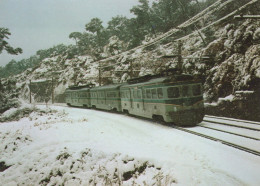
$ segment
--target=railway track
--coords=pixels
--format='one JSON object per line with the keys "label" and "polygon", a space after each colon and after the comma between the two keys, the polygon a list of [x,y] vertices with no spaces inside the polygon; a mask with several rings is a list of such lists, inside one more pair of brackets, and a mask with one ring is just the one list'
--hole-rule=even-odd
{"label": "railway track", "polygon": [[228,121],[241,122],[248,124],[259,125],[260,125],[260,122],[255,121],[251,121],[238,119],[223,117],[221,117],[209,115],[205,115],[204,119],[205,118],[210,118],[223,120],[226,121],[224,120]]}
{"label": "railway track", "polygon": [[[232,120],[231,118],[229,119],[222,119],[219,121],[215,120],[207,119],[207,116],[206,119],[203,120],[203,122],[210,123],[212,123],[220,125],[225,125],[227,126],[240,128],[245,129],[256,131],[260,131],[260,127],[258,122],[254,122],[239,120],[241,121],[237,120]],[[231,121],[235,121],[235,123],[233,122],[229,122]],[[217,119],[220,119],[216,117],[214,117]],[[251,126],[248,126],[249,125]]]}
{"label": "railway track", "polygon": [[201,125],[197,125],[200,127],[209,129],[214,130],[225,133],[234,135],[246,138],[255,140],[259,141],[260,139],[258,138],[253,137],[245,135],[237,134],[239,133],[230,132],[223,130],[218,129],[206,126]]}
{"label": "railway track", "polygon": [[190,130],[186,128],[183,128],[175,126],[172,128],[174,128],[178,130],[182,131],[195,135],[208,139],[212,140],[213,141],[219,142],[225,145],[241,150],[245,152],[247,152],[255,155],[260,156],[260,152],[243,146],[235,144],[236,143],[232,143],[218,138],[207,135],[197,132]]}
{"label": "railway track", "polygon": [[[260,136],[259,131],[260,131],[259,122],[254,122],[243,120],[239,120],[231,118],[218,117],[214,116],[210,116],[206,115],[204,121],[197,126],[199,127],[191,128],[185,128],[174,126],[173,127],[173,128],[198,136],[214,141],[219,142],[225,145],[244,151],[255,155],[260,156],[260,152],[257,147],[257,149],[256,149],[249,147],[248,148],[246,144],[252,144],[250,143],[258,144],[260,140]],[[232,142],[233,135],[242,140],[238,140],[238,141],[249,140],[248,143],[245,143],[241,145],[236,142]],[[212,133],[217,133],[218,135],[209,135],[210,131],[216,131]],[[228,136],[226,135],[230,135],[230,140],[227,140],[223,139]],[[235,127],[236,129],[237,127],[240,132],[234,132]],[[244,132],[249,134],[248,135],[242,134],[240,134]],[[222,136],[222,137],[215,137],[219,135]],[[249,135],[253,133],[255,135]],[[223,137],[223,135],[225,133],[225,137]],[[207,132],[207,134],[204,133]]]}

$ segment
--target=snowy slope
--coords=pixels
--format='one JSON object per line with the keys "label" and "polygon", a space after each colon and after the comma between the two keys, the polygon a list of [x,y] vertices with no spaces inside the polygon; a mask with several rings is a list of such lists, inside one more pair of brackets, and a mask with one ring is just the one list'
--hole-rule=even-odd
{"label": "snowy slope", "polygon": [[[52,111],[48,110],[47,114],[39,111],[31,113],[30,116],[19,121],[0,124],[0,161],[11,167],[0,173],[0,185],[75,185],[110,185],[183,185],[259,185],[260,181],[259,173],[260,157],[255,156],[223,145],[219,143],[211,141],[179,131],[169,127],[160,125],[153,122],[118,114],[92,110],[55,106],[51,106]],[[38,106],[45,110],[46,106]]]}

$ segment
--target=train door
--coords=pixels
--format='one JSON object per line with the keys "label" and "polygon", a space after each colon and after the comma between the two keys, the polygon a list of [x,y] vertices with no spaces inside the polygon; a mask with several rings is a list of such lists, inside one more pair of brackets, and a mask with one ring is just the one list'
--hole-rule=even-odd
{"label": "train door", "polygon": [[108,92],[104,91],[104,104],[107,105],[108,104],[107,99],[107,93]]}
{"label": "train door", "polygon": [[143,111],[147,110],[145,108],[145,102],[146,96],[145,89],[144,88],[140,89],[142,90],[142,97]]}
{"label": "train door", "polygon": [[133,110],[133,89],[129,89],[130,93],[130,105]]}

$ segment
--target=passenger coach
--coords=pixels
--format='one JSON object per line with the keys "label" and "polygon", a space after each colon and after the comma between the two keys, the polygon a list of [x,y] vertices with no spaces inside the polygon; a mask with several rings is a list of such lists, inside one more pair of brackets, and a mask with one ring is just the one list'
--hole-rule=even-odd
{"label": "passenger coach", "polygon": [[166,122],[172,122],[176,124],[184,126],[188,126],[196,124],[201,122],[204,116],[204,107],[202,91],[202,87],[201,83],[194,80],[192,76],[186,75],[176,75],[176,76],[156,78],[154,79],[152,78],[147,81],[142,82],[138,83],[132,83],[125,85],[120,88],[121,97],[122,111],[135,115],[153,119],[162,120]]}
{"label": "passenger coach", "polygon": [[66,94],[65,100],[67,104],[67,105],[72,106],[82,106],[88,108],[92,107],[91,106],[91,104],[90,89],[94,86],[92,85],[89,85],[85,86],[74,86],[70,87],[65,90],[65,96]]}
{"label": "passenger coach", "polygon": [[90,90],[91,100],[91,104],[92,108],[95,108],[107,110],[111,110],[121,112],[121,107],[120,88],[121,84],[115,84],[117,85],[113,85],[101,86],[93,88]]}

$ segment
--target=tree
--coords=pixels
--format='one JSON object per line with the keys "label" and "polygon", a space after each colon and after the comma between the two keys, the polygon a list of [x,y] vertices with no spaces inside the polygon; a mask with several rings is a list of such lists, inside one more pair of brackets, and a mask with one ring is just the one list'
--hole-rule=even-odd
{"label": "tree", "polygon": [[78,42],[79,41],[80,41],[82,37],[82,33],[78,32],[72,32],[69,36],[70,39],[74,39],[76,43],[77,46]]}
{"label": "tree", "polygon": [[100,35],[102,28],[103,30],[102,21],[98,18],[93,18],[89,23],[85,25],[86,30],[90,32],[95,33],[98,35]]}
{"label": "tree", "polygon": [[123,42],[127,42],[129,39],[129,33],[128,29],[129,21],[126,17],[120,16],[115,16],[117,17],[112,17],[112,20],[108,22],[108,26],[107,29],[110,35],[110,36],[114,36],[114,35],[118,37],[119,39],[125,41]]}
{"label": "tree", "polygon": [[130,12],[137,16],[135,20],[138,27],[138,30],[142,33],[143,36],[151,32],[152,26],[150,18],[150,9],[148,0],[139,0],[140,5],[134,6],[131,10],[130,8]]}
{"label": "tree", "polygon": [[1,54],[3,50],[7,51],[7,53],[14,55],[18,55],[16,54],[22,53],[22,49],[20,48],[14,48],[10,46],[6,40],[6,39],[10,39],[9,38],[8,36],[12,34],[10,33],[8,28],[0,28],[0,54]]}
{"label": "tree", "polygon": [[101,48],[103,48],[107,43],[109,36],[108,32],[102,25],[102,21],[98,18],[93,18],[89,23],[85,25],[85,29],[90,32],[94,34],[94,38],[96,45],[96,47]]}

